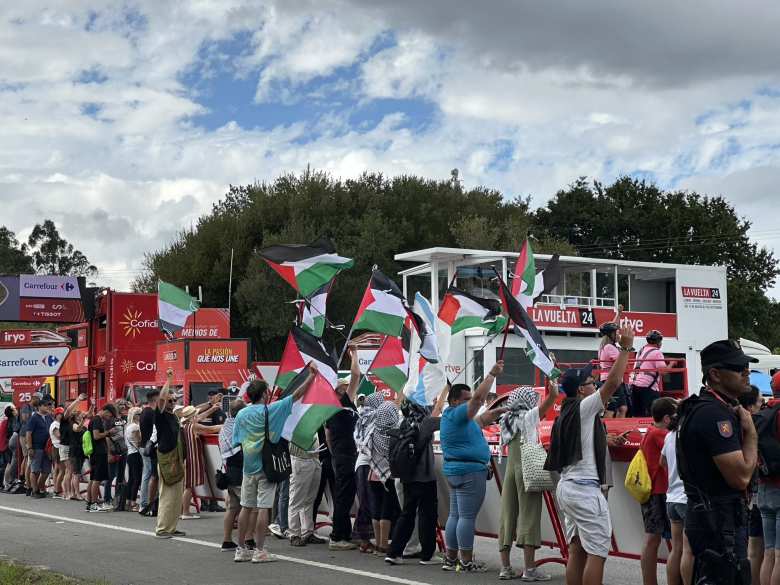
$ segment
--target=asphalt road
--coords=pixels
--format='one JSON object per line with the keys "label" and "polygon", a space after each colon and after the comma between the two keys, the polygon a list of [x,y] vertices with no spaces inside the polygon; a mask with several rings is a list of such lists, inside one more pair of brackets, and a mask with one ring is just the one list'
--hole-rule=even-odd
{"label": "asphalt road", "polygon": [[[0,554],[28,565],[45,567],[68,575],[105,580],[113,584],[152,585],[168,584],[211,585],[230,584],[339,585],[392,583],[410,585],[451,585],[455,582],[465,585],[496,583],[500,565],[495,539],[478,538],[475,555],[488,563],[490,570],[483,574],[452,574],[434,566],[421,566],[411,560],[402,566],[387,566],[381,557],[361,554],[356,551],[330,552],[325,545],[311,545],[304,548],[291,548],[287,542],[268,536],[267,550],[282,557],[279,562],[259,565],[233,563],[232,554],[220,552],[222,514],[204,514],[199,520],[180,521],[179,528],[186,531],[187,537],[165,540],[154,539],[154,521],[134,513],[85,513],[83,504],[58,500],[32,500],[24,496],[0,494]],[[609,558],[604,585],[622,585],[641,583],[639,561]],[[553,575],[552,583],[564,583],[562,564],[545,564],[543,570]],[[521,551],[515,549],[513,559],[516,569],[522,562]],[[555,550],[541,549],[539,557],[555,556]],[[663,566],[659,566],[659,584],[666,584]]]}

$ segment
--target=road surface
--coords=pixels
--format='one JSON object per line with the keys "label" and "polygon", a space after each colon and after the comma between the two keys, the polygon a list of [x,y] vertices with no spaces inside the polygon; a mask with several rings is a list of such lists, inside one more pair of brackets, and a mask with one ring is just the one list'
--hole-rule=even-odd
{"label": "road surface", "polygon": [[[33,500],[22,495],[0,494],[0,552],[2,556],[30,565],[43,567],[72,576],[104,580],[113,584],[151,585],[170,584],[205,585],[260,585],[375,585],[391,584],[410,585],[476,585],[496,582],[500,565],[495,539],[477,538],[476,557],[487,562],[490,569],[486,574],[455,574],[442,571],[438,566],[421,566],[411,559],[404,566],[388,566],[381,557],[361,554],[356,551],[332,552],[324,545],[310,545],[304,548],[293,548],[285,541],[268,536],[267,550],[282,557],[279,562],[260,565],[233,562],[233,554],[220,552],[222,514],[204,513],[201,519],[180,522],[179,528],[187,532],[186,537],[167,540],[154,539],[154,521],[134,513],[86,513],[82,503],[51,499]],[[641,583],[639,561],[609,558],[604,585],[622,585]],[[545,564],[543,570],[553,575],[552,583],[564,583],[562,564]],[[513,561],[516,568],[522,564],[522,550],[513,549]],[[664,566],[659,566],[659,583],[665,584]],[[555,556],[555,551],[543,548],[539,556]]]}

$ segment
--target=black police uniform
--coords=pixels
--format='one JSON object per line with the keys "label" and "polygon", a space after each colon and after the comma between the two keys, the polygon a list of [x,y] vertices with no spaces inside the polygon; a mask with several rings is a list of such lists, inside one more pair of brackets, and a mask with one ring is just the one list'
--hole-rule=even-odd
{"label": "black police uniform", "polygon": [[[680,421],[677,444],[677,463],[688,501],[685,522],[685,531],[695,558],[695,585],[750,585],[750,564],[747,560],[747,504],[744,492],[730,487],[714,462],[713,457],[742,449],[742,428],[734,408],[739,402],[708,388],[703,388],[698,396],[692,396],[682,403],[679,410]],[[716,354],[726,346],[711,348],[717,344],[735,344],[735,342],[717,342],[702,351],[703,370],[718,365],[712,361],[705,363],[705,351],[710,348]],[[730,360],[741,359],[746,365],[748,360],[739,347],[738,351],[740,355],[720,353]],[[707,359],[714,360],[711,353]]]}

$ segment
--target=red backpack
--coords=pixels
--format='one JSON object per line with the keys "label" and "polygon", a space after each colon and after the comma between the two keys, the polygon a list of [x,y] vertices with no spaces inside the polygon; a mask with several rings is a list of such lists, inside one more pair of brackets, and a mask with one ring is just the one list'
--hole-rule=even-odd
{"label": "red backpack", "polygon": [[7,432],[9,421],[7,417],[0,422],[0,452],[5,452],[8,448],[8,439]]}

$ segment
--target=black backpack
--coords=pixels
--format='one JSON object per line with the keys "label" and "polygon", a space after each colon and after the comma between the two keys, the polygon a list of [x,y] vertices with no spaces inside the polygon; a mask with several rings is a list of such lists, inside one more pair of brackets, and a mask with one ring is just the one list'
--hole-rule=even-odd
{"label": "black backpack", "polygon": [[419,437],[419,430],[418,426],[409,424],[405,419],[399,427],[390,431],[390,440],[389,457],[390,469],[392,477],[405,481],[411,481],[415,473],[416,467],[421,455],[421,450],[416,449],[416,445]]}
{"label": "black backpack", "polygon": [[780,477],[780,440],[776,434],[777,426],[777,419],[780,414],[780,403],[760,411],[752,417],[755,425],[758,437],[759,464],[758,466],[759,476],[766,478],[770,477],[775,478]]}
{"label": "black backpack", "polygon": [[290,477],[292,469],[288,446],[288,441],[280,437],[278,442],[274,443],[270,441],[268,430],[268,410],[266,406],[265,413],[265,438],[262,449],[262,453],[263,471],[268,481],[275,483],[281,483]]}

